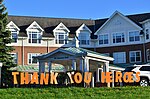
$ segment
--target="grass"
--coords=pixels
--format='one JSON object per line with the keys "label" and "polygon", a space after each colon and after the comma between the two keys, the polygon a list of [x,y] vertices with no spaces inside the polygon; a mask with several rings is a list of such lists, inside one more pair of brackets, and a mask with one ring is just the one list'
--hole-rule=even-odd
{"label": "grass", "polygon": [[107,88],[81,88],[77,87],[61,88],[54,88],[48,87],[50,88],[16,88],[0,89],[0,99],[51,99],[56,98],[67,99],[71,98],[70,99],[76,98],[81,99],[89,99],[91,98],[102,99],[100,98],[119,99],[117,98],[121,99],[121,98],[125,99],[130,98],[134,99],[135,98],[140,99],[138,98],[149,99],[150,97],[150,87],[125,87]]}

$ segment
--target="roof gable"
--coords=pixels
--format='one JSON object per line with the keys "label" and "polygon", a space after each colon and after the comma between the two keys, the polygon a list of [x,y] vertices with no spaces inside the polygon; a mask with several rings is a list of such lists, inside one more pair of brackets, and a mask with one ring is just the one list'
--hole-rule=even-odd
{"label": "roof gable", "polygon": [[32,28],[33,29],[41,29],[39,30],[44,31],[39,24],[35,21],[25,30],[28,31]]}
{"label": "roof gable", "polygon": [[8,29],[15,28],[19,31],[20,31],[19,27],[12,21],[10,21],[7,25],[7,27]]}
{"label": "roof gable", "polygon": [[[115,11],[105,23],[95,32],[95,35],[97,35],[97,33],[109,23],[115,16],[116,15],[118,15],[125,20],[137,28],[141,30],[143,29],[135,23],[127,17],[120,13],[121,12]],[[120,22],[116,23],[116,24],[120,24],[118,23]]]}
{"label": "roof gable", "polygon": [[54,32],[58,31],[59,30],[63,30],[69,32],[71,31],[61,22],[53,31]]}
{"label": "roof gable", "polygon": [[91,33],[93,32],[84,24],[82,24],[77,30],[76,32],[78,33],[82,30],[86,30],[90,32]]}

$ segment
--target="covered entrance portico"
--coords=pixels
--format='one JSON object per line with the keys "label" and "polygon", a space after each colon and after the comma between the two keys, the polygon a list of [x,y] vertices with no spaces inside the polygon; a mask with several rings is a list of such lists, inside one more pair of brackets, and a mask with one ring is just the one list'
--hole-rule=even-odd
{"label": "covered entrance portico", "polygon": [[[81,48],[75,47],[70,47],[68,48],[60,48],[52,52],[45,54],[40,55],[33,58],[37,58],[39,62],[39,73],[44,73],[45,71],[45,65],[48,65],[49,69],[49,73],[51,72],[52,64],[53,63],[58,63],[63,65],[63,67],[64,65],[67,71],[70,67],[71,70],[79,70],[83,72],[85,72],[92,71],[94,67],[95,67],[101,64],[102,65],[98,67],[101,67],[104,72],[109,72],[109,62],[115,60],[112,58],[107,56],[96,52]],[[108,83],[108,87],[110,86]]]}

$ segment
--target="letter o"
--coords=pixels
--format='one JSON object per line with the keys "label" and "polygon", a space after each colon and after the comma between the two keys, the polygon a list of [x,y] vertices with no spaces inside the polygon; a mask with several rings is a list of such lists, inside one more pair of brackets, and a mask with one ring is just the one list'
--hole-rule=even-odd
{"label": "letter o", "polygon": [[74,79],[77,84],[78,82],[78,84],[82,82],[82,77],[81,73],[77,73],[74,75]]}

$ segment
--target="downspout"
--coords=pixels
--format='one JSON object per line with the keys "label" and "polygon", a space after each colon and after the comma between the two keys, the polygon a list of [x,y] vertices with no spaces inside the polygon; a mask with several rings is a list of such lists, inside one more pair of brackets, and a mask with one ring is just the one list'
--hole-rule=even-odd
{"label": "downspout", "polygon": [[47,38],[47,53],[49,53],[49,42]]}
{"label": "downspout", "polygon": [[144,59],[144,63],[146,63],[146,53],[145,40],[145,35],[143,31],[143,38],[144,40],[143,45],[143,49]]}
{"label": "downspout", "polygon": [[24,66],[24,38],[22,36],[22,66]]}

